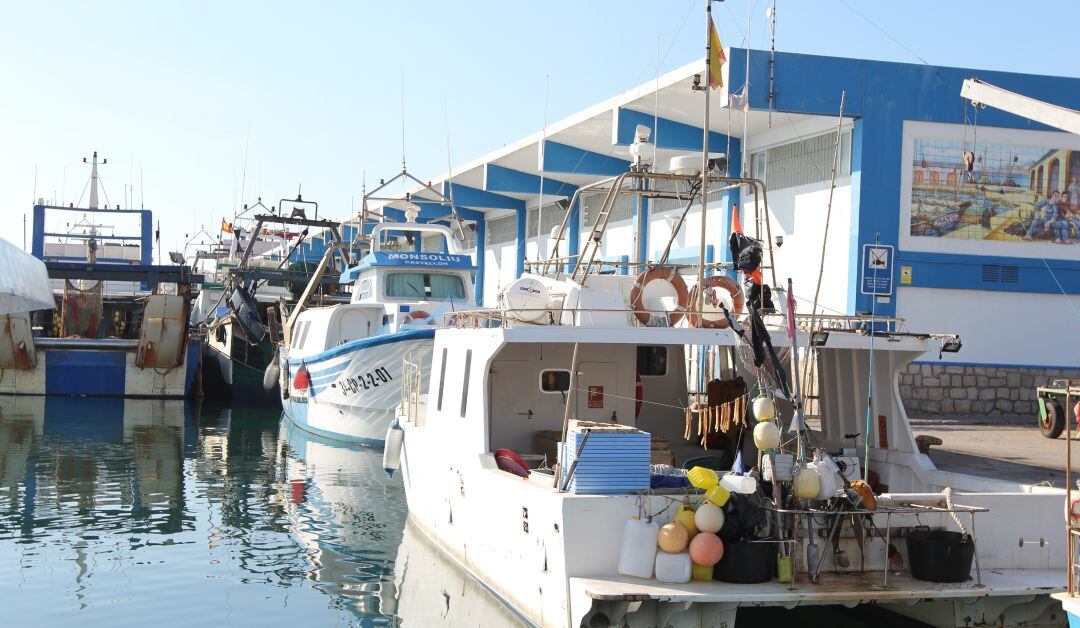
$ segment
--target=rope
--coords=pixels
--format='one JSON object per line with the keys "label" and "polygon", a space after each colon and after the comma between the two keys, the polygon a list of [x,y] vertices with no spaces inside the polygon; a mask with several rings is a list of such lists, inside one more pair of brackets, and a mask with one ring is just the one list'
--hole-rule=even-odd
{"label": "rope", "polygon": [[969,534],[966,528],[960,519],[956,512],[952,512],[954,508],[952,500],[952,487],[946,487],[942,492],[944,496],[947,508],[950,510],[949,514],[950,516],[960,529],[965,536]]}

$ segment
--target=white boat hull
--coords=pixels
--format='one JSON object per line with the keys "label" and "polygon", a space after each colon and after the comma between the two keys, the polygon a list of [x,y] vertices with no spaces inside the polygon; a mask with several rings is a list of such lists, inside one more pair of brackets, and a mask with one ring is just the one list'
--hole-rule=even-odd
{"label": "white boat hull", "polygon": [[[424,358],[430,354],[435,330],[431,328],[387,334],[345,344],[309,358],[301,359],[282,357],[283,391],[287,391],[282,400],[285,413],[299,427],[315,434],[350,442],[382,447],[386,433],[402,400],[403,359],[406,355]],[[311,376],[311,386],[306,392],[294,388],[292,378],[301,366],[307,367]],[[426,387],[427,369],[422,369],[421,373]]]}

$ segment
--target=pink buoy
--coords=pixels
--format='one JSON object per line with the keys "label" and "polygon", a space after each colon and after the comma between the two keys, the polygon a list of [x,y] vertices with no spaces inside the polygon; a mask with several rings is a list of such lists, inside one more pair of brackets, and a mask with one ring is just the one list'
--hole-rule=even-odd
{"label": "pink buoy", "polygon": [[715,534],[707,532],[701,532],[690,541],[689,548],[690,555],[693,562],[700,565],[712,566],[716,564],[722,559],[724,552],[724,548],[722,540]]}

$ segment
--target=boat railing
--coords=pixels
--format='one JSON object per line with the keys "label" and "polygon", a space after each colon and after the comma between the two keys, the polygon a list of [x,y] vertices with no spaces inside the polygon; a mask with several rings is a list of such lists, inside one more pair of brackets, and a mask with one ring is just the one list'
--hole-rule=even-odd
{"label": "boat railing", "polygon": [[1073,434],[1073,427],[1071,417],[1073,404],[1080,400],[1080,382],[1069,379],[1058,379],[1053,381],[1053,386],[1064,391],[1065,397],[1064,417],[1065,421],[1066,461],[1065,469],[1067,549],[1067,594],[1072,597],[1077,595],[1077,582],[1079,565],[1077,558],[1078,539],[1080,539],[1080,515],[1074,506],[1074,488],[1073,483],[1071,445]]}
{"label": "boat railing", "polygon": [[[570,326],[581,325],[582,314],[625,314],[631,327],[666,327],[664,323],[671,312],[667,310],[622,308],[581,308],[549,307],[545,308],[481,309],[446,312],[442,315],[442,326],[449,328],[482,328],[524,326]],[[911,336],[923,338],[938,337],[952,337],[935,334],[920,334],[900,332],[905,320],[901,318],[875,317],[864,315],[845,316],[841,315],[823,316],[796,315],[796,330],[812,333],[828,333],[835,332],[867,334],[873,329],[876,335],[887,334],[891,336]],[[766,312],[762,315],[768,329],[782,329],[785,323],[783,314]],[[741,313],[734,317],[737,324],[744,328],[748,326],[745,314]],[[526,315],[548,315],[546,322],[538,323],[531,320],[534,316],[521,316]],[[649,323],[643,323],[634,315],[643,313],[650,315]],[[571,320],[565,320],[568,313]]]}

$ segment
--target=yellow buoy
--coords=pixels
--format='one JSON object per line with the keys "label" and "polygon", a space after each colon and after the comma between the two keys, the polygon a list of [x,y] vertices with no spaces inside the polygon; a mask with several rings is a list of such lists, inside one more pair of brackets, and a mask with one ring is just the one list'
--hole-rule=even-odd
{"label": "yellow buoy", "polygon": [[771,422],[760,422],[754,429],[754,442],[758,450],[762,451],[776,449],[780,442],[780,433],[776,425]]}
{"label": "yellow buoy", "polygon": [[675,554],[683,552],[686,548],[689,542],[689,536],[688,532],[684,526],[675,522],[667,524],[660,528],[658,539],[658,543],[661,550],[668,553]]}
{"label": "yellow buoy", "polygon": [[688,538],[691,538],[699,532],[699,531],[695,523],[695,511],[683,505],[679,509],[674,518],[675,522],[680,524],[688,531]]}
{"label": "yellow buoy", "polygon": [[807,467],[801,467],[797,471],[794,477],[794,491],[797,498],[805,500],[815,499],[820,491],[821,485],[821,480],[819,475],[815,469]]}
{"label": "yellow buoy", "polygon": [[776,409],[773,400],[766,396],[762,395],[754,399],[753,406],[754,417],[760,422],[771,421],[776,415]]}

